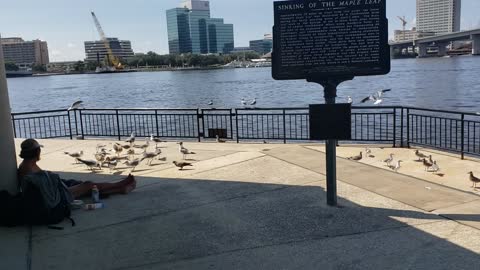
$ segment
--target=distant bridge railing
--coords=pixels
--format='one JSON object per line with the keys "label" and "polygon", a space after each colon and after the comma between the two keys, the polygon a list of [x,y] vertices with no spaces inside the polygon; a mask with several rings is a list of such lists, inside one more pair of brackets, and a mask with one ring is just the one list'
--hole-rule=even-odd
{"label": "distant bridge railing", "polygon": [[[53,138],[114,138],[120,140],[135,132],[137,137],[147,137],[152,134],[156,137],[176,139],[213,139],[217,136],[239,142],[252,140],[279,141],[286,143],[290,141],[310,141],[309,113],[307,108],[239,108],[237,109],[84,109],[71,111],[61,110],[20,113],[12,113],[15,137],[44,139]],[[377,143],[390,144],[394,147],[408,147],[415,145],[434,148],[461,154],[463,159],[465,154],[480,156],[480,115],[473,113],[434,110],[412,107],[384,106],[382,107],[352,107],[352,139],[348,142],[359,143]]]}

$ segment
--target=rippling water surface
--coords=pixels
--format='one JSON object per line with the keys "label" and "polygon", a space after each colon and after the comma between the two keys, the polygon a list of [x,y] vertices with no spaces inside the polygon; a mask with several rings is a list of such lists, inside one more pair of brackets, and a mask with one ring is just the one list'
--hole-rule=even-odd
{"label": "rippling water surface", "polygon": [[[75,100],[84,100],[86,108],[192,108],[207,107],[208,100],[213,99],[216,108],[226,108],[241,107],[240,102],[241,98],[252,99],[256,97],[258,101],[257,107],[303,107],[313,103],[323,103],[323,91],[319,85],[300,81],[276,81],[272,79],[269,68],[241,69],[141,73],[79,75],[20,78],[8,78],[8,82],[12,111],[17,112],[67,108]],[[393,60],[391,73],[385,76],[361,77],[342,84],[339,89],[339,101],[346,101],[345,96],[351,96],[357,101],[381,88],[393,88],[392,92],[385,97],[384,105],[403,105],[475,112],[480,111],[480,57],[464,56],[465,57]]]}

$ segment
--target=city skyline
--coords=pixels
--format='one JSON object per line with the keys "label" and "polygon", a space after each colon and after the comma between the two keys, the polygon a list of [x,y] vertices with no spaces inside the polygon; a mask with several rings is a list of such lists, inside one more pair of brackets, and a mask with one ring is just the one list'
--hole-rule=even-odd
{"label": "city skyline", "polygon": [[[48,6],[34,0],[25,0],[20,3],[12,1],[1,5],[0,14],[0,25],[4,26],[0,31],[3,37],[21,37],[26,40],[42,39],[48,42],[51,61],[61,61],[80,60],[85,58],[83,43],[88,40],[100,40],[90,15],[91,10],[96,11],[108,37],[116,37],[120,39],[131,40],[134,52],[143,52],[154,51],[161,54],[168,54],[168,38],[165,11],[173,7],[179,6],[179,0],[164,0],[160,3],[150,0],[144,0],[136,1],[134,5],[121,5],[124,1],[115,1],[115,9],[111,8],[113,1],[100,2],[91,0],[76,2],[57,0],[52,0]],[[235,47],[248,46],[250,40],[261,39],[265,33],[270,33],[273,22],[273,1],[246,0],[242,1],[229,1],[211,0],[213,14],[218,14],[234,26]],[[410,23],[406,28],[411,28],[416,16],[416,0],[406,0],[404,1],[390,1],[387,5],[387,15],[390,23],[389,34],[393,39],[393,31],[401,28],[401,23],[395,16],[405,16]],[[480,26],[480,21],[476,14],[480,9],[480,1],[470,0],[462,0],[462,18],[461,29],[469,29]],[[23,17],[19,19],[16,15],[21,8]]]}

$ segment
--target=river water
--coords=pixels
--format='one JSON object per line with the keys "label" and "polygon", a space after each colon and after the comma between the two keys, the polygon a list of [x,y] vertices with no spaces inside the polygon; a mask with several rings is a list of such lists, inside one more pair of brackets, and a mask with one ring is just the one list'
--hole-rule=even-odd
{"label": "river water", "polygon": [[[213,99],[215,108],[230,108],[241,107],[240,100],[257,98],[257,107],[305,107],[309,104],[323,103],[323,91],[319,85],[302,81],[276,81],[272,79],[270,67],[256,69],[237,69],[165,72],[79,75],[15,78],[8,79],[9,93],[13,112],[25,112],[66,108],[75,100],[83,100],[86,108],[208,108],[207,103]],[[346,102],[346,96],[353,96],[354,103],[382,88],[393,88],[385,97],[383,105],[401,105],[472,112],[480,112],[480,57],[463,56],[452,58],[437,58],[392,60],[392,71],[387,76],[357,77],[352,81],[343,83],[339,88],[339,102]]]}

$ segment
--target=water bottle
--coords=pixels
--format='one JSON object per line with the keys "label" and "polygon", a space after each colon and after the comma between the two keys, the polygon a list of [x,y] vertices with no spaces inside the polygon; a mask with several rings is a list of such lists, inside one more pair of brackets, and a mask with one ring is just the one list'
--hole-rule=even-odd
{"label": "water bottle", "polygon": [[92,194],[92,199],[94,203],[99,203],[100,201],[100,193],[98,188],[95,184],[92,188],[91,192]]}
{"label": "water bottle", "polygon": [[84,207],[85,210],[92,210],[104,208],[104,204],[102,203],[96,203],[92,204],[86,204]]}

